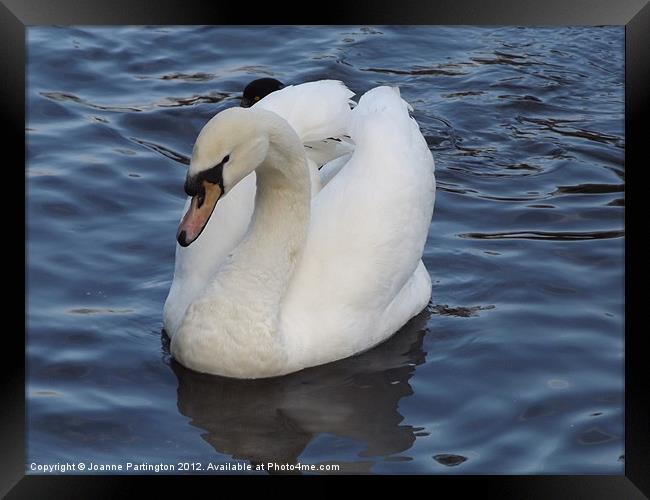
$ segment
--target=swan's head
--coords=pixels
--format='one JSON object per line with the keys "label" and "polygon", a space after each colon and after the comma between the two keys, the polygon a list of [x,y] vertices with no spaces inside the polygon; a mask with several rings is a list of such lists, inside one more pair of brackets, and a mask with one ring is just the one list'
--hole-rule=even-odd
{"label": "swan's head", "polygon": [[177,234],[177,241],[181,246],[186,247],[196,240],[205,227],[219,199],[230,191],[234,186],[262,163],[266,157],[269,145],[269,137],[255,116],[255,111],[242,108],[229,108],[219,113],[208,122],[201,131],[196,141],[185,183],[185,192],[192,197],[190,207],[180,223]]}
{"label": "swan's head", "polygon": [[251,82],[245,87],[241,101],[241,107],[250,107],[269,94],[278,90],[284,88],[284,84],[276,79],[270,78],[260,78]]}

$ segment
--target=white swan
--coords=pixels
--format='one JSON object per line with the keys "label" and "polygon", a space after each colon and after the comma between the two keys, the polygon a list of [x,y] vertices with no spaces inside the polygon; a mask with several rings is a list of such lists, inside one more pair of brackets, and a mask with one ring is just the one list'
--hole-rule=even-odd
{"label": "white swan", "polygon": [[[415,121],[408,115],[408,105],[394,88],[379,87],[364,94],[344,125],[355,146],[350,158],[312,200],[310,171],[302,143],[321,138],[297,134],[309,128],[294,116],[292,126],[277,113],[261,107],[225,109],[208,122],[197,139],[186,184],[192,202],[179,227],[178,240],[188,250],[201,241],[211,219],[224,204],[236,205],[237,191],[255,169],[257,186],[251,223],[229,257],[217,255],[218,265],[211,270],[211,264],[186,258],[182,266],[208,268],[194,288],[201,290],[192,297],[176,328],[166,328],[171,337],[171,354],[182,364],[197,371],[239,378],[254,378],[276,376],[347,357],[367,349],[386,339],[426,306],[431,294],[431,281],[421,259],[434,206],[435,186],[433,159]],[[222,231],[232,233],[231,220],[224,218]],[[231,213],[238,224],[247,214]],[[321,123],[321,129],[334,123],[333,119]]]}

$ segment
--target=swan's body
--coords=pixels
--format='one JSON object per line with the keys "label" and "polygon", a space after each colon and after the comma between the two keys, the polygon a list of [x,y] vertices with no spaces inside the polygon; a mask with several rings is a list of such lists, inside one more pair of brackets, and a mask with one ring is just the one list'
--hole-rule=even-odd
{"label": "swan's body", "polygon": [[[223,157],[221,186],[227,194],[217,205],[200,239],[196,233],[183,244],[200,244],[210,227],[230,242],[231,248],[203,246],[194,254],[194,246],[182,249],[183,259],[177,259],[174,283],[165,307],[165,326],[172,339],[171,352],[179,362],[197,371],[241,378],[267,377],[285,374],[359,353],[385,340],[427,305],[431,292],[431,280],[421,260],[433,208],[435,191],[433,159],[415,121],[408,114],[408,106],[394,89],[379,87],[365,94],[352,112],[336,112],[354,144],[354,153],[322,169],[330,172],[329,181],[312,199],[313,182],[303,143],[329,138],[309,135],[302,117],[287,115],[285,120],[271,109],[259,106],[275,92],[250,109],[233,108],[216,115],[200,134],[188,176],[198,177]],[[255,204],[243,198],[252,168],[256,170]],[[193,228],[193,213],[207,209],[194,200],[180,227]],[[178,289],[192,290],[192,295],[179,300]],[[249,229],[240,226],[253,213]],[[339,126],[332,119],[321,127]],[[187,236],[179,230],[179,242]]]}

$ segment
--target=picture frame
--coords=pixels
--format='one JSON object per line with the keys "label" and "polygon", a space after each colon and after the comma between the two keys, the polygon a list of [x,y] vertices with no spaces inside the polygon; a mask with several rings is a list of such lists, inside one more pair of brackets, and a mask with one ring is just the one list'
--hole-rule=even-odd
{"label": "picture frame", "polygon": [[[605,0],[554,1],[542,2],[507,0],[492,2],[449,0],[438,2],[365,2],[359,3],[327,2],[327,9],[293,11],[286,4],[282,9],[276,2],[249,9],[234,2],[210,2],[169,0],[155,3],[93,0],[80,3],[69,0],[4,0],[0,6],[2,83],[2,97],[7,125],[5,148],[13,153],[14,162],[5,164],[18,177],[16,163],[25,162],[25,93],[26,27],[35,25],[176,24],[424,24],[539,25],[624,25],[626,33],[625,100],[626,169],[628,173],[625,192],[625,222],[627,230],[625,245],[625,476],[461,476],[423,476],[416,479],[452,487],[457,495],[474,488],[487,497],[532,499],[541,498],[643,498],[650,495],[650,415],[648,411],[649,390],[645,365],[642,327],[638,318],[641,294],[634,289],[640,279],[638,262],[643,252],[638,232],[628,230],[640,205],[636,200],[639,195],[640,155],[645,134],[650,84],[650,7],[645,0],[622,0],[616,3]],[[144,480],[140,477],[50,475],[46,476],[25,476],[25,339],[13,328],[5,332],[5,357],[2,393],[2,431],[3,454],[0,493],[8,498],[64,498],[113,497]],[[170,479],[155,478],[167,485]],[[25,239],[25,263],[28,244]]]}

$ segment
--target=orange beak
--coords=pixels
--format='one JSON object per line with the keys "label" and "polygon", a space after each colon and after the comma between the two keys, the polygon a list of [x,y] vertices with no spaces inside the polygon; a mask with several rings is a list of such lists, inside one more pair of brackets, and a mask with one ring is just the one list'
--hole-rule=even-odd
{"label": "orange beak", "polygon": [[187,247],[200,236],[208,222],[216,205],[222,194],[222,190],[218,184],[213,184],[205,180],[202,182],[203,192],[193,197],[189,208],[182,220],[177,231],[177,241],[183,247]]}

